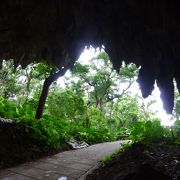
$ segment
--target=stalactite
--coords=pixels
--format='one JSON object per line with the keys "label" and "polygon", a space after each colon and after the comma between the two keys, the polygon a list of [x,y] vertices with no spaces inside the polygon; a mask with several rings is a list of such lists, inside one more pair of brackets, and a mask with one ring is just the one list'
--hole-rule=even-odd
{"label": "stalactite", "polygon": [[154,88],[155,78],[153,73],[150,69],[149,67],[149,70],[146,66],[145,68],[142,67],[139,72],[138,78],[137,81],[139,83],[142,94],[143,97],[145,98],[149,96],[152,92]]}
{"label": "stalactite", "polygon": [[[122,61],[135,63],[142,66],[138,79],[141,87],[143,96],[146,97],[152,92],[154,81],[157,79],[161,91],[165,109],[170,112],[173,106],[173,77],[176,78],[178,89],[180,89],[180,77],[179,73],[180,65],[179,60],[173,61],[180,57],[179,45],[180,39],[180,25],[179,21],[180,17],[180,5],[179,1],[159,0],[143,1],[145,0],[123,0],[119,1],[111,0],[100,0],[96,1],[82,0],[47,0],[42,2],[34,0],[28,1],[23,0],[19,1],[5,0],[0,1],[0,62],[4,59],[14,59],[16,66],[20,64],[24,67],[35,60],[38,61],[44,58],[48,63],[61,67],[66,64],[65,59],[68,59],[73,62],[77,59],[77,54],[87,45],[105,45],[114,65],[114,68],[118,70],[121,65]],[[162,76],[160,72],[164,67],[164,63],[166,67],[166,73]]]}

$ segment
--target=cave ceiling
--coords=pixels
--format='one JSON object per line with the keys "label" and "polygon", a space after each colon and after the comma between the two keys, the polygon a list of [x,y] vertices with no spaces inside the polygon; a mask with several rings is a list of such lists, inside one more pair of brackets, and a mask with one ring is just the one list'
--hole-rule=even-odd
{"label": "cave ceiling", "polygon": [[73,65],[75,61],[79,56],[85,46],[91,45],[95,47],[105,46],[106,50],[110,57],[115,69],[119,69],[123,60],[127,63],[132,62],[141,67],[138,79],[142,92],[143,97],[147,97],[152,91],[154,87],[155,79],[161,91],[161,96],[164,103],[164,107],[168,113],[172,112],[174,99],[174,90],[173,79],[176,80],[178,89],[180,90],[180,74],[179,70],[180,66],[180,1],[178,0],[90,0],[20,0],[0,0],[0,62],[4,59],[14,59],[16,66],[20,64],[25,67],[28,64],[35,60],[38,61],[44,59],[50,64],[62,67],[69,63]]}

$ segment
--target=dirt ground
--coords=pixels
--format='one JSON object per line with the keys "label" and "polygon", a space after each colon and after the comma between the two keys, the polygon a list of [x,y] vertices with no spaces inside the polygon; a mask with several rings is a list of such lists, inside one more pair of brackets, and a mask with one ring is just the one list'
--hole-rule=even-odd
{"label": "dirt ground", "polygon": [[106,167],[100,167],[93,172],[92,174],[88,175],[87,180],[142,180],[153,180],[160,179],[164,180],[169,179],[180,180],[180,145],[177,145],[171,142],[157,142],[159,143],[154,143],[149,146],[145,145],[141,143],[137,143],[133,145],[128,150],[124,152],[119,156],[110,161]]}

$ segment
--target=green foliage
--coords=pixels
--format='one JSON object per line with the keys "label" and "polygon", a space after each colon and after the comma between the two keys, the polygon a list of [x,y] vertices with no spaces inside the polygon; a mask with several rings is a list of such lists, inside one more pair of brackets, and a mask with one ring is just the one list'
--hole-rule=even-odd
{"label": "green foliage", "polygon": [[51,74],[59,70],[55,67],[48,64],[47,63],[46,61],[43,61],[39,63],[33,63],[31,67],[33,71],[33,77],[39,79],[44,79],[50,75]]}
{"label": "green foliage", "polygon": [[117,138],[120,139],[131,139],[129,137],[131,133],[131,132],[130,128],[126,127],[122,127],[118,129]]}
{"label": "green foliage", "polygon": [[[132,139],[134,142],[141,141],[151,142],[153,139],[165,137],[166,133],[166,129],[161,126],[159,121],[153,119],[152,113],[144,105],[140,105],[138,97],[134,97],[129,93],[129,89],[135,80],[139,69],[133,64],[128,65],[123,63],[119,73],[114,70],[109,58],[105,51],[101,51],[98,55],[91,59],[90,63],[85,65],[79,62],[76,63],[69,78],[66,78],[66,87],[61,88],[59,83],[54,83],[51,87],[45,107],[43,118],[38,121],[34,119],[35,114],[43,81],[46,78],[51,74],[57,71],[57,68],[50,66],[43,62],[39,63],[34,63],[23,69],[19,66],[15,71],[13,62],[8,63],[4,61],[3,67],[0,71],[0,83],[1,87],[0,94],[0,115],[1,117],[14,119],[31,137],[35,138],[37,142],[49,147],[57,148],[61,146],[63,142],[73,138],[80,141],[85,141],[90,144],[121,139]],[[179,137],[179,130],[176,127],[175,133]],[[107,157],[104,161],[111,160]]]}
{"label": "green foliage", "polygon": [[173,138],[174,138],[178,139],[180,142],[180,120],[176,120],[174,123],[175,124],[171,127],[171,131]]}
{"label": "green foliage", "polygon": [[22,120],[18,122],[20,125],[25,127],[27,133],[34,138],[38,140],[38,143],[54,148],[58,148],[59,147],[66,141],[70,138],[68,134],[69,131],[68,126],[66,122],[49,119],[46,119],[44,118],[38,121],[35,119],[29,119],[25,118],[27,119],[20,119]]}
{"label": "green foliage", "polygon": [[135,78],[133,77],[137,76],[138,72],[138,70],[135,64],[131,63],[127,65],[123,62],[121,69],[120,67],[120,72],[119,73],[122,77],[127,78],[127,77],[130,78]]}
{"label": "green foliage", "polygon": [[74,127],[74,125],[71,130],[71,136],[80,141],[84,141],[90,144],[104,142],[108,141],[112,141],[116,139],[115,134],[111,132],[106,128],[100,127],[102,128],[98,128],[98,129],[93,127],[87,128],[82,127],[78,126]]}
{"label": "green foliage", "polygon": [[129,94],[125,94],[125,95],[118,99],[118,100],[115,104],[114,102],[113,110],[114,108],[113,116],[116,120],[117,125],[116,125],[118,128],[125,127],[135,122],[140,119],[139,106],[137,98],[133,97]]}
{"label": "green foliage", "polygon": [[121,155],[132,146],[132,143],[131,142],[127,142],[123,144],[121,144],[121,145],[119,149],[120,150],[118,150],[111,155],[109,156],[104,156],[101,162],[101,167],[106,167],[109,163],[111,161],[117,158]]}
{"label": "green foliage", "polygon": [[138,121],[132,124],[129,128],[130,131],[129,138],[135,142],[139,141],[143,141],[149,143],[154,141],[155,140],[162,139],[166,136],[166,132],[165,128],[162,127],[159,120],[156,120],[152,121]]}
{"label": "green foliage", "polygon": [[[33,138],[37,140],[37,142],[46,146],[49,146],[53,148],[57,148],[61,146],[63,142],[68,141],[69,138],[70,140],[69,132],[69,128],[67,123],[63,121],[59,121],[56,119],[51,119],[47,116],[38,121],[34,118],[34,112],[30,109],[26,112],[23,107],[21,107],[17,108],[15,103],[12,100],[12,102],[4,100],[1,96],[0,98],[0,116],[6,118],[13,119],[16,121],[17,125],[18,126],[25,130],[26,133]],[[30,102],[28,105],[29,105],[30,108]]]}
{"label": "green foliage", "polygon": [[180,98],[177,88],[175,90],[175,94],[174,99],[175,97],[174,107],[173,116],[175,120],[180,120]]}
{"label": "green foliage", "polygon": [[[113,69],[113,66],[109,58],[109,57],[105,51],[100,51],[98,55],[91,59],[89,64],[82,65],[81,63],[77,62],[74,67],[72,72],[71,79],[75,78],[77,79],[78,77],[78,82],[75,84],[81,85],[81,87],[81,92],[83,88],[86,92],[83,94],[87,94],[89,103],[89,106],[93,106],[103,111],[107,111],[105,110],[109,103],[115,101],[113,100],[117,99],[127,92],[131,85],[134,81],[137,74],[138,69],[137,68],[134,64],[128,64],[130,65],[123,64],[122,68],[120,69],[120,73],[116,73],[118,72]],[[72,88],[72,84],[74,85],[73,80],[71,80],[70,85],[71,89]],[[121,88],[121,83],[124,83],[125,87]],[[78,88],[80,87],[80,86],[73,86],[73,89]],[[75,91],[78,92],[79,89]]]}
{"label": "green foliage", "polygon": [[[70,136],[80,141],[85,141],[90,144],[97,142],[101,142],[114,140],[115,139],[114,135],[115,134],[110,132],[108,128],[106,122],[105,114],[98,109],[93,107],[91,108],[87,108],[87,106],[85,102],[81,96],[77,96],[76,94],[69,90],[65,90],[58,92],[60,93],[54,92],[50,93],[47,104],[47,109],[51,108],[49,112],[48,110],[49,116],[50,118],[54,117],[58,117],[59,122],[63,119],[68,123],[71,130],[70,131]],[[62,103],[64,105],[61,107]]]}
{"label": "green foliage", "polygon": [[133,143],[130,141],[128,141],[123,144],[121,144],[121,148],[120,146],[119,150],[115,151],[111,156],[111,159],[117,158],[119,156],[129,149],[132,145]]}
{"label": "green foliage", "polygon": [[88,115],[90,127],[91,126],[96,128],[107,127],[107,124],[106,117],[104,113],[105,112],[103,112],[98,109],[94,107],[90,107],[89,109],[88,107],[88,113],[87,111]]}
{"label": "green foliage", "polygon": [[70,90],[67,89],[56,92],[50,92],[48,99],[46,108],[47,112],[48,115],[52,118],[62,120],[60,119],[65,119],[70,122],[72,123],[79,124],[83,125],[85,118],[86,120],[86,115],[87,107],[82,97],[80,96],[75,95],[71,90]]}
{"label": "green foliage", "polygon": [[5,99],[2,97],[0,97],[0,117],[7,118],[15,118],[19,116],[19,112],[16,106],[16,105],[15,101],[9,101]]}
{"label": "green foliage", "polygon": [[21,91],[21,85],[19,80],[18,82],[21,72],[22,71],[18,68],[14,69],[14,65],[12,60],[8,61],[4,61],[3,60],[2,67],[0,70],[0,85],[1,87],[0,92],[0,96],[1,96],[7,99],[13,97]]}
{"label": "green foliage", "polygon": [[105,156],[104,156],[101,162],[101,166],[104,167],[112,160],[111,156],[107,156],[109,155]]}
{"label": "green foliage", "polygon": [[80,76],[85,75],[88,73],[89,73],[89,66],[87,65],[82,65],[82,64],[77,62],[74,67],[73,70],[73,74],[78,75],[82,75]]}

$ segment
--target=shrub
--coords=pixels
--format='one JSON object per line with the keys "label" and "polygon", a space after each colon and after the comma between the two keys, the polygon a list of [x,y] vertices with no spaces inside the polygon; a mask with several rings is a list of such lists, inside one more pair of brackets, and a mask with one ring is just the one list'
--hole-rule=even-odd
{"label": "shrub", "polygon": [[145,121],[132,123],[134,124],[130,126],[130,139],[134,141],[134,142],[138,141],[142,141],[151,142],[157,139],[160,139],[164,137],[165,135],[165,128],[163,128],[158,120],[153,120],[155,121]]}
{"label": "shrub", "polygon": [[116,139],[115,134],[110,132],[107,128],[101,128],[97,129],[92,127],[88,128],[85,128],[81,126],[76,126],[74,127],[73,125],[71,132],[71,136],[73,136],[76,140],[83,141],[87,142],[89,144],[98,143],[107,141],[111,141]]}
{"label": "shrub", "polygon": [[29,135],[37,140],[37,143],[44,144],[42,145],[48,146],[53,148],[57,148],[61,146],[65,141],[69,141],[67,140],[71,138],[68,135],[68,126],[64,121],[60,121],[49,119],[43,119],[39,120],[33,119],[21,119],[21,120],[17,122],[19,126],[23,127]]}
{"label": "shrub", "polygon": [[125,128],[123,127],[119,129],[118,136],[119,139],[129,139],[133,141],[134,142],[143,141],[147,143],[149,143],[156,140],[161,139],[167,136],[168,136],[169,132],[170,131],[166,128],[162,127],[159,120],[154,120],[152,121],[137,121],[135,122],[131,125]]}

